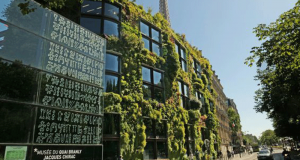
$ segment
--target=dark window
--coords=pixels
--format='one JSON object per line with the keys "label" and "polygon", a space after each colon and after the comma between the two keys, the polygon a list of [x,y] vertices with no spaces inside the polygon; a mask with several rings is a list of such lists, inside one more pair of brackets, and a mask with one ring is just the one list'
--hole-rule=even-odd
{"label": "dark window", "polygon": [[189,89],[187,85],[179,81],[178,82],[180,95],[181,103],[181,107],[183,107],[187,109],[189,109],[189,104],[188,106],[189,102]]}
{"label": "dark window", "polygon": [[81,17],[80,22],[81,22],[81,26],[97,34],[100,34],[101,32],[101,19],[89,18],[85,17]]}
{"label": "dark window", "polygon": [[187,57],[185,51],[185,50],[181,45],[177,44],[175,44],[175,51],[179,54],[179,58],[181,65],[181,69],[182,67],[183,71],[187,72],[188,71],[187,68]]}
{"label": "dark window", "polygon": [[119,93],[119,78],[118,76],[110,75],[105,75],[105,80],[104,91],[106,92],[110,92]]}
{"label": "dark window", "polygon": [[195,152],[195,148],[194,133],[194,127],[193,125],[189,125],[189,124],[185,126],[186,138],[185,136],[186,140],[185,143],[185,147],[187,151],[187,153],[189,156],[192,152],[193,155]]}
{"label": "dark window", "polygon": [[119,135],[119,131],[120,115],[116,114],[104,114],[104,123],[103,134],[109,136],[118,137]]}
{"label": "dark window", "polygon": [[104,160],[118,160],[119,154],[119,142],[117,141],[105,141],[104,139],[103,143],[104,149],[103,153],[104,157],[103,155]]}
{"label": "dark window", "polygon": [[147,23],[141,21],[140,24],[140,30],[142,33],[144,44],[144,48],[145,48],[159,56],[161,56],[161,36],[160,31],[154,28],[153,27],[153,26]]}
{"label": "dark window", "polygon": [[163,78],[163,74],[160,72],[152,68],[142,67],[143,89],[144,97],[146,99],[147,99],[151,98],[156,100],[161,103],[164,102],[164,97]]}
{"label": "dark window", "polygon": [[167,143],[167,125],[166,120],[163,120],[160,122],[157,121],[149,118],[144,118],[143,120],[146,127],[146,130],[147,144],[145,148],[144,155],[144,159],[157,159],[162,158],[164,159],[168,157],[167,154],[168,150]]}
{"label": "dark window", "polygon": [[195,73],[196,73],[198,78],[201,78],[201,67],[200,63],[195,60],[194,61],[193,65],[194,69]]}
{"label": "dark window", "polygon": [[119,155],[120,151],[119,145],[120,135],[120,116],[119,114],[115,114],[105,113],[104,116],[103,135],[104,157],[103,155],[104,160],[118,160]]}
{"label": "dark window", "polygon": [[118,20],[120,19],[120,11],[119,7],[117,7],[111,4],[105,3],[105,10],[104,14],[107,16],[111,17]]}
{"label": "dark window", "polygon": [[120,68],[120,57],[117,55],[111,53],[107,53],[106,56],[106,63],[105,67],[106,71],[105,79],[104,90],[105,92],[109,92],[120,93],[120,75],[121,77]]}
{"label": "dark window", "polygon": [[80,25],[99,35],[103,35],[104,34],[106,35],[119,37],[120,13],[120,7],[109,3],[100,2],[92,1],[84,1],[82,5],[81,6],[81,14]]}

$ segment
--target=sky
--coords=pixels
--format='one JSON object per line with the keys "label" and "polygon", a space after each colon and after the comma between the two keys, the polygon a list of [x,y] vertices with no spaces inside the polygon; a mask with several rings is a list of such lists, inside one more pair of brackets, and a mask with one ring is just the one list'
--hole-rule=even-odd
{"label": "sky", "polygon": [[[252,29],[259,24],[268,24],[275,21],[280,15],[294,6],[297,0],[184,0],[168,0],[171,23],[171,27],[178,33],[185,34],[188,41],[202,51],[204,57],[208,58],[213,68],[221,81],[225,93],[228,98],[234,99],[241,119],[242,131],[248,134],[253,134],[259,137],[264,130],[273,129],[271,120],[267,118],[266,114],[256,113],[254,109],[254,93],[258,88],[258,82],[253,79],[256,74],[256,67],[249,67],[244,64],[245,58],[251,55],[250,51],[253,46],[260,46],[261,42],[255,36]],[[136,4],[143,5],[145,10],[150,7],[153,14],[159,12],[159,0],[136,0]]]}

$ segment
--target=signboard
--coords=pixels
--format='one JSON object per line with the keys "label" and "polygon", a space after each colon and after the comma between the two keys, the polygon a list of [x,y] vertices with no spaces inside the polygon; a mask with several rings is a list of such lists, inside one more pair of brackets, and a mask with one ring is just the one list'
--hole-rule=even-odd
{"label": "signboard", "polygon": [[27,146],[6,146],[5,153],[5,155],[4,160],[26,160]]}
{"label": "signboard", "polygon": [[[4,0],[5,6],[0,6],[0,65],[5,66],[1,73],[10,73],[5,75],[14,75],[4,80],[0,78],[0,84],[4,84],[7,86],[18,86],[12,89],[8,89],[0,93],[0,100],[9,100],[10,105],[18,107],[15,102],[20,105],[26,105],[32,113],[22,115],[27,116],[33,121],[28,121],[29,125],[26,135],[23,139],[13,143],[26,143],[31,149],[30,159],[38,160],[57,159],[102,159],[102,147],[103,99],[103,91],[105,67],[106,40],[81,26],[58,14],[42,7],[34,1],[22,0]],[[18,160],[26,159],[27,147],[6,146],[5,160],[11,159]],[[29,6],[36,9],[27,15],[22,14],[18,5],[25,2],[29,2]],[[0,136],[0,143],[5,142],[9,143],[8,138],[2,141]],[[5,107],[9,108],[9,105],[0,105],[0,108]],[[11,123],[15,125],[24,123],[20,119],[21,123]],[[20,83],[13,84],[11,83],[20,81]],[[14,80],[19,77],[19,81]]]}

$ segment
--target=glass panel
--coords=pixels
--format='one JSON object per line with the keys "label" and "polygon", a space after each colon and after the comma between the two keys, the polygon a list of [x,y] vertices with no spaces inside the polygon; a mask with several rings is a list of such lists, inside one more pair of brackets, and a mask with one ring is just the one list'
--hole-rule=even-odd
{"label": "glass panel", "polygon": [[190,154],[189,154],[190,156],[193,152],[193,156],[195,152],[195,146],[194,141],[190,141],[192,142],[189,142],[189,148]]}
{"label": "glass panel", "polygon": [[104,141],[103,145],[104,147],[103,157],[104,159],[102,160],[119,160],[119,142],[117,141]]}
{"label": "glass panel", "polygon": [[30,146],[26,146],[22,145],[18,146],[7,145],[0,145],[0,160],[4,160],[4,156],[5,156],[5,160],[27,160],[31,159],[31,151],[32,151]]}
{"label": "glass panel", "polygon": [[0,126],[1,130],[0,135],[0,142],[3,143],[29,143],[31,135],[32,135],[33,117],[34,108],[31,107],[26,105],[20,104],[10,103],[4,102],[0,102]]}
{"label": "glass panel", "polygon": [[184,97],[180,96],[181,103],[180,106],[183,107],[184,107],[184,103],[183,98]]}
{"label": "glass panel", "polygon": [[175,52],[179,54],[179,49],[177,44],[175,44]]}
{"label": "glass panel", "polygon": [[144,47],[145,48],[149,50],[150,50],[150,44],[149,40],[143,37]]}
{"label": "glass panel", "polygon": [[101,19],[90,18],[82,17],[81,17],[80,21],[80,25],[85,28],[95,33],[95,34],[99,34],[97,35],[101,34]]}
{"label": "glass panel", "polygon": [[13,62],[3,61],[0,60],[0,98],[7,99],[17,100],[27,102],[31,102],[31,103],[35,102],[35,98],[37,95],[37,73],[34,69],[27,66],[22,65],[22,62],[18,61]]}
{"label": "glass panel", "polygon": [[167,148],[167,142],[157,142],[157,158],[160,159],[167,159],[168,158],[167,153],[168,149]]}
{"label": "glass panel", "polygon": [[140,29],[142,33],[148,36],[149,36],[149,30],[150,32],[149,27],[149,26],[142,22],[140,22]]}
{"label": "glass panel", "polygon": [[188,86],[184,84],[184,95],[187,97],[189,97],[189,93]]}
{"label": "glass panel", "polygon": [[105,20],[104,21],[104,34],[111,36],[119,37],[119,26],[118,24],[111,21]]}
{"label": "glass panel", "polygon": [[151,72],[149,68],[143,67],[142,68],[142,75],[143,81],[151,82]]}
{"label": "glass panel", "polygon": [[143,119],[144,124],[146,127],[146,136],[149,137],[153,137],[154,135],[153,123],[152,119],[144,118],[146,119]]}
{"label": "glass panel", "polygon": [[182,83],[178,81],[179,91],[179,93],[183,94],[182,89]]}
{"label": "glass panel", "polygon": [[105,82],[104,91],[106,92],[110,92],[119,93],[119,78],[117,76],[109,75],[105,75]]}
{"label": "glass panel", "polygon": [[111,135],[115,137],[118,137],[119,133],[119,115],[113,114],[104,114],[104,123],[103,134],[107,135]]}
{"label": "glass panel", "polygon": [[119,65],[120,61],[119,56],[114,55],[110,54],[107,53],[106,56],[106,64],[105,62],[106,68],[104,69],[116,72],[119,72]]}
{"label": "glass panel", "polygon": [[157,120],[156,124],[156,128],[155,126],[156,130],[156,136],[160,138],[165,138],[167,134],[166,133],[167,128],[166,127],[166,122],[164,121],[163,120],[160,124]]}
{"label": "glass panel", "polygon": [[195,95],[196,99],[198,99],[199,101],[198,92],[196,92]]}
{"label": "glass panel", "polygon": [[156,55],[161,56],[161,50],[159,45],[155,43],[152,43],[152,53],[153,51]]}
{"label": "glass panel", "polygon": [[146,147],[145,147],[143,156],[144,160],[154,159],[155,158],[154,155],[154,142],[147,142]]}
{"label": "glass panel", "polygon": [[148,99],[152,98],[151,91],[151,87],[147,85],[143,85],[142,87],[143,89],[144,99],[148,100]]}
{"label": "glass panel", "polygon": [[162,82],[163,84],[162,79],[162,73],[155,71],[154,71],[153,75],[154,73],[154,84],[157,85],[162,86]]}
{"label": "glass panel", "polygon": [[182,48],[181,51],[181,58],[185,59],[186,61],[186,54],[184,50]]}
{"label": "glass panel", "polygon": [[198,62],[197,64],[197,71],[200,72],[201,72],[201,66]]}
{"label": "glass panel", "polygon": [[158,101],[159,102],[164,102],[163,94],[163,90],[159,88],[156,88],[155,86],[154,91],[154,99]]}
{"label": "glass panel", "polygon": [[183,60],[181,60],[181,67],[185,73],[186,71],[187,73],[187,66],[185,61]]}
{"label": "glass panel", "polygon": [[105,10],[104,14],[107,16],[109,16],[118,20],[119,20],[120,13],[118,12],[120,12],[120,8],[115,6],[111,4],[105,3]]}
{"label": "glass panel", "polygon": [[155,41],[160,42],[160,34],[158,30],[157,32],[157,30],[152,28],[151,30],[152,34],[152,39],[157,40]]}
{"label": "glass panel", "polygon": [[101,15],[102,13],[102,2],[86,1],[85,0],[82,4],[81,9],[81,13],[88,14],[97,15]]}

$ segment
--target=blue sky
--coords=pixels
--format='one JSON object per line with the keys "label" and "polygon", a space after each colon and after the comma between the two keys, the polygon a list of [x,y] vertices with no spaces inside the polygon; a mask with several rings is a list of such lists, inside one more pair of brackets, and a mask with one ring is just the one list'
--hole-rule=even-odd
{"label": "blue sky", "polygon": [[[244,63],[245,58],[249,56],[251,48],[261,44],[252,32],[254,27],[261,23],[268,24],[276,20],[280,14],[292,8],[298,0],[189,0],[185,1],[179,0],[169,0],[169,9],[172,28],[179,33],[184,33],[191,44],[198,47],[203,53],[204,57],[208,58],[217,74],[221,80],[226,96],[233,99],[237,105],[238,110],[241,118],[242,128],[244,132],[253,134],[259,136],[264,130],[273,129],[271,120],[266,119],[266,114],[256,113],[253,108],[254,104],[254,92],[258,89],[257,82],[253,80],[256,73],[256,67],[247,67]],[[136,3],[144,6],[146,11],[148,7],[152,7],[153,13],[157,13],[159,9],[159,0],[136,0]]]}

